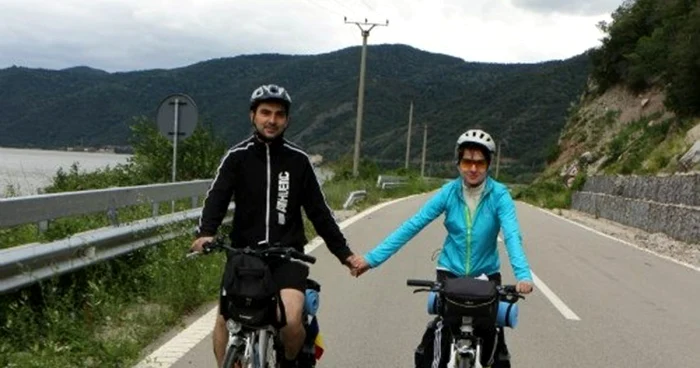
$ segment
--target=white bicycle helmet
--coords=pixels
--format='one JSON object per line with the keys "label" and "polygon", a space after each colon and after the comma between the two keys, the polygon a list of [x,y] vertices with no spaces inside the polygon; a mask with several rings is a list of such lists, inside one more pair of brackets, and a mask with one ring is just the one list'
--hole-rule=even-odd
{"label": "white bicycle helmet", "polygon": [[486,148],[490,155],[494,153],[496,149],[495,143],[491,136],[487,133],[479,129],[471,129],[462,134],[458,139],[455,148],[455,155],[456,159],[459,159],[459,150],[460,146],[468,143],[472,143],[480,145]]}
{"label": "white bicycle helmet", "polygon": [[266,85],[262,85],[254,90],[250,98],[250,107],[253,111],[261,102],[269,100],[273,100],[278,101],[284,104],[288,110],[291,105],[292,101],[290,96],[287,91],[283,87],[273,84]]}

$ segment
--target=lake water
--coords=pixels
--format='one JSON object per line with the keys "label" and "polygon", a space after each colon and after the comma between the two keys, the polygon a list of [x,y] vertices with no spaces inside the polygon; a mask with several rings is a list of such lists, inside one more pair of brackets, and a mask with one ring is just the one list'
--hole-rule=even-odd
{"label": "lake water", "polygon": [[22,195],[28,195],[37,194],[39,189],[50,184],[52,178],[60,167],[67,171],[73,163],[78,163],[80,170],[90,171],[108,166],[114,166],[120,163],[126,163],[130,155],[94,152],[77,152],[5,148],[0,147],[0,197],[6,196],[6,188],[10,185]]}
{"label": "lake water", "polygon": [[[39,189],[51,184],[52,178],[60,167],[67,171],[73,163],[77,162],[81,171],[90,171],[108,166],[112,167],[120,163],[126,163],[130,155],[121,154],[82,152],[55,151],[45,150],[4,148],[0,147],[0,198],[5,197],[7,187],[11,185],[21,195],[30,195],[37,194]],[[315,168],[321,182],[325,181],[333,175],[332,171],[322,168]]]}

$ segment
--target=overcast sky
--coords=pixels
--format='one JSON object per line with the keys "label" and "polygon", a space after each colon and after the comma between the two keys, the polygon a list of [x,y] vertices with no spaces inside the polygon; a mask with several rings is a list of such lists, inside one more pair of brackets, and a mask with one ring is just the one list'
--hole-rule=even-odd
{"label": "overcast sky", "polygon": [[402,43],[424,50],[456,56],[468,61],[495,62],[534,62],[571,57],[599,44],[602,35],[595,26],[600,20],[610,20],[610,15],[623,0],[161,0],[0,0],[0,69],[14,65],[55,69],[84,65],[113,72],[147,69],[180,67],[209,59],[255,53],[311,54],[325,53],[362,43],[360,31],[356,24],[344,24],[344,15],[351,21],[389,22],[388,27],[373,28],[368,44]]}

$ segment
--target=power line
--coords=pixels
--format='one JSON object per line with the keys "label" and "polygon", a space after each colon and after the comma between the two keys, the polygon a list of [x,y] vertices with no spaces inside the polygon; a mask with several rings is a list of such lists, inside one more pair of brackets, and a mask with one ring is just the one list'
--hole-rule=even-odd
{"label": "power line", "polygon": [[368,8],[372,11],[375,11],[373,7],[368,4],[365,0],[361,0],[362,3]]}
{"label": "power line", "polygon": [[370,5],[364,0],[360,0],[364,6],[366,8],[376,15],[381,17],[381,14],[378,13],[375,9],[375,8]]}
{"label": "power line", "polygon": [[321,8],[325,10],[335,14],[339,16],[343,16],[344,15],[331,8],[326,7],[325,5],[320,5],[324,3],[318,3],[312,0],[307,0],[307,2],[308,2],[319,8]]}
{"label": "power line", "polygon": [[347,5],[346,4],[346,3],[339,0],[333,0],[335,3],[342,7],[350,13],[353,14],[361,14],[358,11],[353,9]]}

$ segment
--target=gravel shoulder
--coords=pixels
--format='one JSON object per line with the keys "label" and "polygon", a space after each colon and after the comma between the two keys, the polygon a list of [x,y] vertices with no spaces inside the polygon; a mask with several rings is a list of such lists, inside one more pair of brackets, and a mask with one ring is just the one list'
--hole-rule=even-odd
{"label": "gravel shoulder", "polygon": [[688,243],[674,239],[662,233],[651,233],[635,228],[627,226],[602,218],[596,218],[589,214],[573,210],[558,209],[552,211],[553,213],[587,226],[603,233],[628,242],[640,247],[691,265],[696,267],[700,267],[700,244]]}

